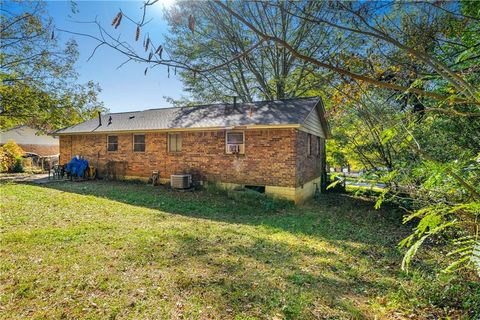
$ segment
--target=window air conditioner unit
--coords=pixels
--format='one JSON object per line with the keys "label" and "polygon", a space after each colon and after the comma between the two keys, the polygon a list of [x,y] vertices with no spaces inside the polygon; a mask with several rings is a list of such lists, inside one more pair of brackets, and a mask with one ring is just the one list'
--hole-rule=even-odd
{"label": "window air conditioner unit", "polygon": [[228,147],[229,152],[234,154],[239,153],[240,153],[240,145],[238,144],[229,144]]}
{"label": "window air conditioner unit", "polygon": [[171,175],[170,184],[171,182],[171,187],[174,189],[188,189],[191,187],[192,183],[192,176],[189,174],[181,174],[179,175]]}

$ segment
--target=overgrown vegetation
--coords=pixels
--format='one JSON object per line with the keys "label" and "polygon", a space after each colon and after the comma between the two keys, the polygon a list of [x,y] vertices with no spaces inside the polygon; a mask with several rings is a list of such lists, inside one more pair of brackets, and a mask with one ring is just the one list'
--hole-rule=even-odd
{"label": "overgrown vegetation", "polygon": [[0,172],[23,172],[22,157],[24,155],[24,151],[12,140],[11,140],[6,143],[0,147]]}
{"label": "overgrown vegetation", "polygon": [[22,157],[18,157],[14,159],[16,160],[15,161],[11,171],[14,173],[22,173],[24,172],[24,168],[22,162],[23,158]]}
{"label": "overgrown vegetation", "polygon": [[264,193],[256,192],[258,191],[238,187],[230,189],[226,189],[214,183],[210,183],[206,185],[206,190],[210,193],[217,195],[223,196],[233,201],[234,203],[238,201],[243,204],[247,204],[263,210],[265,212],[275,212],[286,209],[292,208],[294,204],[290,201],[278,198],[274,198]]}
{"label": "overgrown vegetation", "polygon": [[2,3],[0,10],[0,36],[2,40],[0,54],[0,129],[6,129],[19,125],[29,125],[43,131],[47,132],[80,122],[89,118],[97,112],[105,110],[102,103],[98,100],[97,96],[100,91],[100,86],[92,81],[82,84],[77,84],[78,74],[75,68],[75,63],[78,58],[77,43],[72,39],[63,43],[56,33],[53,19],[49,16],[43,1],[8,1]]}
{"label": "overgrown vegetation", "polygon": [[432,252],[421,253],[422,262],[416,262],[409,275],[397,268],[403,257],[396,244],[409,233],[409,228],[401,224],[401,212],[387,206],[375,211],[372,203],[341,194],[326,195],[318,202],[299,207],[289,206],[268,211],[247,199],[230,199],[221,194],[203,191],[181,193],[137,183],[91,181],[80,183],[61,182],[40,186],[0,183],[0,306],[0,317],[11,319],[43,318],[270,319],[308,319],[329,318],[344,319],[455,318],[476,319],[480,308],[480,286],[473,276],[462,278],[454,274],[435,274],[435,267],[449,264],[442,255]]}
{"label": "overgrown vegetation", "polygon": [[[427,237],[445,237],[458,246],[450,254],[458,258],[445,272],[466,268],[480,270],[480,157],[480,71],[480,1],[415,2],[397,1],[277,1],[265,2],[243,1],[179,1],[166,12],[165,17],[171,27],[167,43],[159,44],[149,31],[147,13],[156,1],[145,1],[141,20],[133,18],[122,11],[116,13],[112,29],[101,28],[101,22],[96,21],[102,34],[112,32],[109,38],[98,38],[99,42],[125,55],[127,61],[143,62],[147,69],[164,65],[168,73],[177,71],[192,99],[202,103],[227,100],[229,96],[239,96],[244,101],[318,95],[323,96],[334,135],[328,147],[330,165],[345,165],[377,172],[378,181],[387,184],[387,190],[378,197],[377,208],[387,198],[405,208],[407,216],[404,220],[417,222],[410,236],[402,242],[406,253],[403,265],[405,269]],[[141,53],[126,44],[117,27],[135,35],[135,42],[144,36]],[[439,252],[443,252],[444,243],[440,241]]]}

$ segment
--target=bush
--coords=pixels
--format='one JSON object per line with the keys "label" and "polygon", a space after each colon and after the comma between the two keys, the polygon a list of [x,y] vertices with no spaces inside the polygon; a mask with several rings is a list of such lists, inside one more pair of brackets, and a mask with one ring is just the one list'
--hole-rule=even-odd
{"label": "bush", "polygon": [[30,157],[26,157],[28,158],[23,158],[22,160],[22,164],[25,170],[27,167],[28,169],[32,169],[33,165],[33,159]]}
{"label": "bush", "polygon": [[8,167],[6,158],[3,151],[3,147],[0,146],[0,172],[4,172],[8,171]]}
{"label": "bush", "polygon": [[12,167],[11,171],[15,173],[20,173],[24,172],[23,163],[22,165],[23,158],[21,157],[17,157],[13,166]]}
{"label": "bush", "polygon": [[13,167],[16,165],[18,157],[20,159],[20,165],[23,171],[23,167],[21,164],[22,159],[21,158],[25,152],[12,140],[10,140],[0,148],[0,169],[2,172],[9,171],[13,171]]}

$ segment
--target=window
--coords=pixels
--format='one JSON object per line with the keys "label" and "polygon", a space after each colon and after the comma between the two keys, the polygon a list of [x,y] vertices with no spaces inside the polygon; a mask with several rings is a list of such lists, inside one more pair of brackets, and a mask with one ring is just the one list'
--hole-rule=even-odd
{"label": "window", "polygon": [[144,152],[145,150],[145,135],[141,134],[143,135],[134,135],[133,138],[133,151],[138,152]]}
{"label": "window", "polygon": [[312,154],[312,136],[313,135],[309,134],[307,136],[307,154],[310,155]]}
{"label": "window", "polygon": [[168,135],[168,148],[169,152],[181,152],[182,150],[182,136],[180,133],[176,133],[174,134],[172,133]]}
{"label": "window", "polygon": [[322,142],[320,137],[317,137],[317,156],[320,156],[321,152],[321,144]]}
{"label": "window", "polygon": [[229,154],[244,154],[245,146],[244,136],[244,132],[234,131],[230,132],[226,132],[226,153]]}
{"label": "window", "polygon": [[107,151],[117,151],[118,149],[118,136],[108,136],[107,143]]}

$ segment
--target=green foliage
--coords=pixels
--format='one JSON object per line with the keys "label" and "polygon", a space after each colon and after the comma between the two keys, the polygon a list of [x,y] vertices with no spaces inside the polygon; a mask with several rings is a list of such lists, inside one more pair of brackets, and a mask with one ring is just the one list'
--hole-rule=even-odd
{"label": "green foliage", "polygon": [[[478,234],[478,221],[480,214],[480,202],[471,202],[466,204],[454,205],[448,205],[444,204],[440,205],[429,206],[416,211],[404,218],[405,223],[417,218],[421,218],[420,219],[413,233],[400,242],[400,246],[409,247],[402,262],[402,268],[408,271],[408,266],[419,248],[425,241],[429,237],[442,233],[445,229],[457,227],[458,230],[450,238],[454,247],[454,249],[446,255],[456,258],[443,270],[449,272],[455,271],[459,269],[471,267],[477,270],[480,276],[480,265],[478,262],[478,249],[480,246],[480,238]],[[474,232],[470,235],[468,230],[473,228]]]}
{"label": "green foliage", "polygon": [[390,192],[390,190],[389,188],[385,188],[380,194],[377,199],[374,207],[375,209],[379,209],[384,201],[385,200],[385,196]]}
{"label": "green foliage", "polygon": [[[423,246],[428,250],[433,250],[435,245],[439,247],[441,252],[446,252],[444,271],[451,272],[466,269],[473,269],[480,273],[478,261],[479,233],[480,228],[478,203],[480,191],[480,122],[478,105],[454,103],[452,99],[437,101],[418,97],[408,92],[391,92],[351,81],[344,81],[330,91],[329,111],[335,143],[331,143],[329,150],[335,156],[328,159],[335,162],[335,158],[351,163],[360,162],[362,167],[369,171],[371,178],[387,184],[387,188],[377,195],[376,209],[386,202],[394,202],[408,211],[404,223],[416,224],[412,234],[399,244],[405,251],[402,267],[406,270]],[[477,71],[480,57],[479,37],[477,20],[479,16],[478,3],[464,1],[457,7],[446,4],[445,10],[431,10],[431,4],[425,8],[419,5],[406,8],[399,4],[397,10],[384,15],[389,17],[382,19],[376,16],[377,26],[391,36],[395,34],[411,49],[420,50],[433,59],[438,59],[447,64],[452,71],[461,73],[467,85],[480,100],[480,75]],[[417,88],[434,88],[437,92],[454,97],[462,96],[466,92],[454,86],[448,75],[416,59],[402,48],[391,47],[380,54],[372,46],[372,38],[366,38],[369,56],[362,57],[363,52],[359,50],[347,61],[357,73],[367,72],[382,80],[387,74],[394,83]],[[423,77],[419,73],[430,74]]]}
{"label": "green foliage", "polygon": [[22,157],[16,157],[15,160],[14,164],[11,170],[14,173],[20,173],[24,172],[24,170],[22,162]]}
{"label": "green foliage", "polygon": [[[11,171],[16,172],[15,169],[19,169],[21,168],[17,165],[19,159],[21,167],[21,161],[23,154],[24,156],[24,151],[12,140],[10,140],[2,146],[0,146],[0,172]],[[21,172],[23,172],[23,166]]]}
{"label": "green foliage", "polygon": [[4,2],[0,13],[1,27],[2,49],[0,55],[0,107],[0,128],[4,129],[25,124],[45,131],[49,131],[77,123],[90,118],[94,112],[104,110],[102,103],[96,98],[100,90],[99,85],[91,82],[81,85],[76,83],[78,75],[75,69],[75,63],[78,58],[77,43],[73,40],[68,40],[64,45],[60,44],[55,34],[53,22],[49,16],[44,2],[40,1],[31,2],[27,1]]}
{"label": "green foliage", "polygon": [[[437,237],[451,240],[467,236],[478,237],[478,215],[462,205],[479,202],[480,100],[480,38],[478,30],[479,1],[442,2],[316,1],[288,2],[229,2],[228,6],[222,2],[195,2],[181,1],[165,13],[172,35],[167,39],[172,61],[178,66],[189,65],[198,70],[210,70],[199,74],[190,68],[179,70],[179,75],[194,101],[228,101],[233,94],[248,102],[254,98],[279,99],[309,95],[325,96],[327,113],[335,141],[328,143],[328,161],[333,166],[349,165],[357,169],[365,169],[388,186],[379,195],[376,208],[386,201],[395,202],[409,213],[408,223],[420,223],[403,244],[408,247],[404,264],[405,269],[423,244],[428,245]],[[461,256],[455,261],[455,253],[444,258],[451,263],[450,271],[472,259],[475,250],[462,248],[456,253]],[[160,59],[147,63],[164,64],[171,60]],[[260,45],[250,53],[245,50],[256,44]],[[195,32],[190,24],[195,17]],[[444,247],[448,241],[435,243]],[[470,255],[470,260],[461,255]]]}
{"label": "green foliage", "polygon": [[[178,74],[190,96],[190,99],[204,103],[215,101],[231,101],[231,96],[235,95],[244,101],[263,99],[270,100],[312,95],[312,90],[318,88],[321,76],[327,83],[329,76],[324,73],[319,73],[307,67],[307,63],[298,60],[285,48],[269,43],[263,43],[250,54],[223,67],[199,75],[187,70],[178,69]],[[255,45],[259,40],[258,36],[239,22],[231,18],[229,14],[206,1],[198,1],[194,2],[180,1],[177,5],[166,12],[166,18],[170,28],[167,43],[172,59],[179,61],[185,61],[199,69],[203,69],[222,64]],[[295,4],[288,2],[279,2],[274,6],[262,6],[254,2],[230,2],[231,6],[259,28],[270,30],[286,40],[292,40],[291,45],[308,55],[313,54],[323,46],[336,44],[340,42],[331,31],[302,23],[300,19],[285,12],[295,9]],[[190,15],[195,15],[197,31],[193,35],[185,22]],[[304,14],[310,13],[316,7],[312,5],[305,8]]]}
{"label": "green foliage", "polygon": [[0,147],[0,172],[4,172],[8,171],[7,161],[6,163],[5,159],[5,156],[3,152],[2,147]]}
{"label": "green foliage", "polygon": [[[445,235],[448,243],[452,243],[454,249],[446,256],[451,262],[444,270],[449,272],[465,268],[474,268],[480,274],[480,270],[475,251],[480,242],[479,233],[480,225],[479,221],[480,209],[480,204],[475,198],[475,192],[479,192],[480,174],[479,176],[477,157],[463,162],[457,160],[450,162],[438,163],[434,161],[424,161],[406,175],[397,176],[397,181],[404,186],[410,186],[413,198],[412,207],[413,211],[405,217],[404,222],[418,221],[414,233],[402,241],[401,246],[411,247],[407,252],[402,266],[406,269],[420,246],[428,238],[441,234]],[[418,185],[419,180],[423,183]]]}
{"label": "green foliage", "polygon": [[343,183],[344,181],[341,179],[334,179],[334,181],[329,184],[326,189],[326,190],[335,189],[338,185]]}
{"label": "green foliage", "polygon": [[348,151],[345,150],[344,146],[346,145],[344,141],[340,141],[341,137],[338,136],[334,139],[328,139],[326,142],[326,150],[328,150],[326,156],[326,160],[330,167],[339,167],[341,168],[350,165],[353,170],[359,170],[363,168],[362,164],[357,162],[352,159],[352,157],[348,157]]}
{"label": "green foliage", "polygon": [[72,85],[64,91],[60,91],[50,92],[25,83],[17,83],[9,85],[0,85],[0,91],[1,99],[0,127],[5,128],[10,128],[15,126],[24,124],[47,131],[61,128],[75,124],[91,118],[99,111],[105,111],[101,104],[97,99],[97,95],[100,90],[92,81],[84,85]]}

